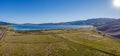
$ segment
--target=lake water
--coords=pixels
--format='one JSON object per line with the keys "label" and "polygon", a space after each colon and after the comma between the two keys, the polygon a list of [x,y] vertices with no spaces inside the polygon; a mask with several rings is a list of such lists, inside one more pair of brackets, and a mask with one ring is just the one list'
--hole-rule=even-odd
{"label": "lake water", "polygon": [[86,28],[90,28],[94,26],[86,25],[17,25],[15,26],[9,26],[12,28],[17,31],[25,31],[38,30],[51,30],[64,29],[73,29]]}

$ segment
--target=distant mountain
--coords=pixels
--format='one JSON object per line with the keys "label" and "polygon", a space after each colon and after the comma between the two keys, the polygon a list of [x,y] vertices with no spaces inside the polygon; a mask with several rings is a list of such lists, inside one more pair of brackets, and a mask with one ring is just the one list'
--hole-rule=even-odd
{"label": "distant mountain", "polygon": [[1,22],[0,20],[0,25],[17,25],[13,23]]}
{"label": "distant mountain", "polygon": [[[102,25],[107,22],[110,22],[115,20],[117,19],[111,18],[92,18],[94,19],[82,20],[76,21],[68,22],[54,23],[50,23],[38,24],[26,23],[21,25],[89,25],[98,26]],[[0,22],[0,25],[17,25],[13,23],[1,22]]]}
{"label": "distant mountain", "polygon": [[120,19],[116,20],[113,21],[109,22],[108,22],[98,27],[97,28],[97,29],[106,33],[114,37],[120,38]]}
{"label": "distant mountain", "polygon": [[99,26],[107,22],[109,22],[117,19],[109,18],[93,18],[95,19],[82,20],[69,22],[56,23],[51,23],[39,24],[42,25],[88,25]]}

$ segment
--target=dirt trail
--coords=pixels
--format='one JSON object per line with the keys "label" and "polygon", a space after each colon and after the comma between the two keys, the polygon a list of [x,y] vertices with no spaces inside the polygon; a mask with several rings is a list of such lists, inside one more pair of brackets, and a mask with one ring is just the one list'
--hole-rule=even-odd
{"label": "dirt trail", "polygon": [[7,31],[6,29],[3,29],[1,34],[0,35],[0,39],[1,41]]}

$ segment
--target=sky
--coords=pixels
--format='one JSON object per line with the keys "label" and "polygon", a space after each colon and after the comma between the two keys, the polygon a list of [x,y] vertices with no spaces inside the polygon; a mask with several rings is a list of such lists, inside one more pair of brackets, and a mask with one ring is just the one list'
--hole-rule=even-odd
{"label": "sky", "polygon": [[81,20],[84,20],[94,18],[120,18],[120,8],[115,8],[117,7],[113,6],[113,0],[0,0],[0,21],[8,22],[12,23],[16,23],[20,24],[25,23],[32,23],[36,24],[41,23],[48,23],[65,22]]}

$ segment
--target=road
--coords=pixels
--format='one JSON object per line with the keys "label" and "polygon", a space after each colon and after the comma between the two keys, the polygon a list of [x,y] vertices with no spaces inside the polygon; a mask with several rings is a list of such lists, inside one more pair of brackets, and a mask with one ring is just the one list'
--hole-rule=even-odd
{"label": "road", "polygon": [[8,30],[4,29],[3,29],[1,34],[0,32],[0,40],[2,40],[2,39],[7,31]]}

